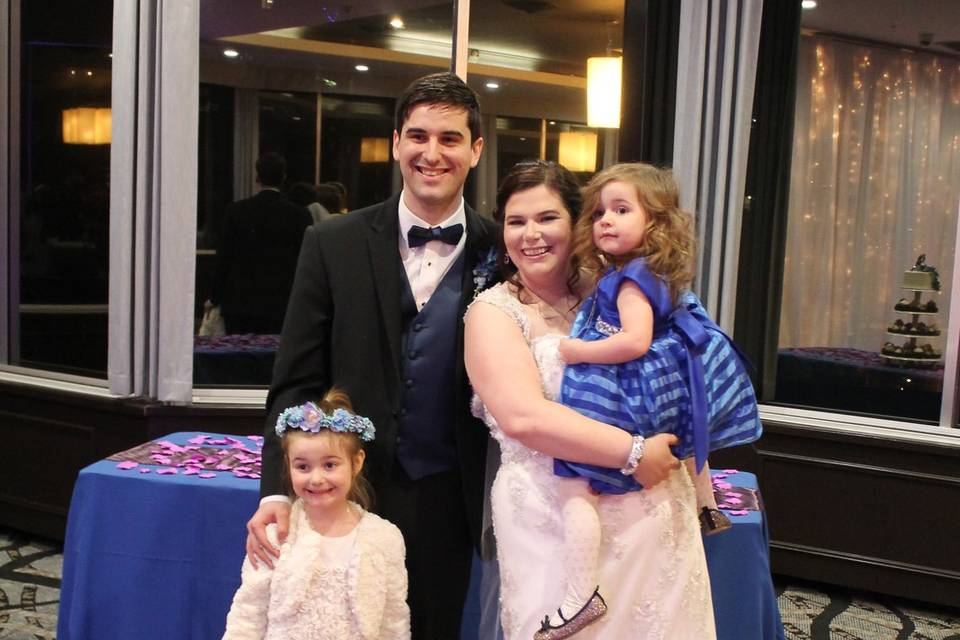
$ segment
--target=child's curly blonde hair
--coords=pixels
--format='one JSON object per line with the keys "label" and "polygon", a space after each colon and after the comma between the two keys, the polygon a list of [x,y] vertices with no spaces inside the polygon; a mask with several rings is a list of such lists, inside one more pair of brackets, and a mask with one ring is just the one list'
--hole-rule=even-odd
{"label": "child's curly blonde hair", "polygon": [[[599,277],[606,266],[612,264],[618,268],[638,257],[644,258],[651,272],[661,277],[668,286],[674,303],[678,300],[680,294],[689,288],[693,280],[695,247],[693,216],[680,208],[678,188],[671,171],[642,163],[620,163],[599,171],[583,189],[583,213],[577,220],[574,231],[574,251],[582,266]],[[615,256],[602,251],[595,246],[593,236],[594,212],[600,209],[600,195],[603,187],[615,180],[630,184],[636,189],[638,200],[647,215],[648,223],[639,246],[623,255]]]}

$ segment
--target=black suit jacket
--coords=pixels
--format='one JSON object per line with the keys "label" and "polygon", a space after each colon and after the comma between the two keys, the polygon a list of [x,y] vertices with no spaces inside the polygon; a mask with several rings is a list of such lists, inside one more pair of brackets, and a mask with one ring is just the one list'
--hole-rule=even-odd
{"label": "black suit jacket", "polygon": [[[369,448],[365,467],[375,488],[393,464],[400,396],[401,288],[406,277],[398,254],[398,194],[383,203],[330,219],[308,229],[304,237],[268,398],[260,495],[282,494],[282,453],[273,426],[282,409],[319,397],[334,383],[348,393],[357,413],[373,420],[377,437]],[[496,226],[468,208],[462,289],[455,348],[457,356],[456,389],[457,418],[454,426],[464,497],[474,541],[478,541],[482,508],[487,428],[469,413],[470,390],[463,361],[463,314],[474,293],[474,268],[494,245]]]}
{"label": "black suit jacket", "polygon": [[261,319],[259,331],[265,333],[279,333],[293,281],[299,247],[302,241],[304,229],[312,223],[312,217],[307,209],[291,202],[276,190],[264,190],[252,197],[232,203],[226,209],[217,250],[217,275],[210,301],[220,305],[229,330],[232,318],[243,316]]}

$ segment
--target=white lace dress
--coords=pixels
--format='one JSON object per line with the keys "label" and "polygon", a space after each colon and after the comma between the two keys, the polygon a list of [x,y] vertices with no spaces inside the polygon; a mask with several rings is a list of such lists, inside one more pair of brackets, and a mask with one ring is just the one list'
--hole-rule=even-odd
{"label": "white lace dress", "polygon": [[[689,477],[681,468],[666,481],[644,491],[600,497],[599,506],[603,535],[600,563],[600,590],[609,607],[608,614],[578,634],[576,638],[694,640],[716,638],[710,588],[700,531],[695,512],[695,496]],[[553,460],[504,435],[479,398],[474,397],[474,413],[486,422],[501,449],[501,463],[491,490],[491,504],[500,575],[501,622],[506,640],[530,640],[545,615],[554,614],[563,596],[565,580],[562,533],[556,489],[559,480],[553,473]],[[482,292],[477,301],[495,306],[514,320],[527,341],[539,369],[545,397],[556,399],[564,370],[556,347],[561,334],[530,336],[530,317],[504,284]]]}

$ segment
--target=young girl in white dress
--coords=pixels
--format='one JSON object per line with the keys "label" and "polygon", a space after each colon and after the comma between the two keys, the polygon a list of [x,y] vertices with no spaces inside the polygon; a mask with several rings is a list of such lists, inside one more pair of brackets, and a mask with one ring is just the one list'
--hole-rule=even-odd
{"label": "young girl in white dress", "polygon": [[586,416],[634,433],[632,455],[624,470],[555,460],[555,473],[568,479],[560,485],[568,576],[566,595],[553,622],[546,618],[536,640],[555,640],[569,636],[605,613],[605,604],[598,587],[598,561],[602,534],[597,508],[597,495],[621,494],[643,488],[630,474],[644,451],[645,439],[658,433],[672,433],[679,439],[672,451],[684,462],[695,486],[702,531],[708,535],[730,528],[730,522],[716,507],[707,463],[708,451],[753,442],[762,433],[754,392],[741,355],[689,290],[694,258],[693,217],[680,209],[678,189],[669,171],[641,163],[617,164],[597,174],[584,189],[584,213],[576,223],[574,249],[586,269],[600,274],[595,291],[584,301],[570,333],[575,338],[561,341],[558,348],[566,365],[561,390],[561,401]]}
{"label": "young girl in white dress", "polygon": [[374,440],[375,428],[369,419],[354,414],[347,395],[332,388],[319,403],[310,402],[284,410],[278,418],[276,430],[282,441],[289,489],[294,497],[288,535],[282,546],[277,541],[276,525],[269,525],[268,534],[281,553],[273,568],[261,563],[256,569],[247,558],[242,565],[242,584],[236,593],[227,620],[224,640],[276,640],[301,637],[322,640],[353,638],[368,640],[409,640],[410,628],[404,543],[399,528],[367,510],[370,500],[369,486],[361,473],[365,457],[362,443]]}

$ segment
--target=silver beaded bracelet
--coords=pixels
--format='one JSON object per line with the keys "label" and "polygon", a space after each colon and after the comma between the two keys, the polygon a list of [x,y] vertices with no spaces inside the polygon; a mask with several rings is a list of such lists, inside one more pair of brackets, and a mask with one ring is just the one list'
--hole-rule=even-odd
{"label": "silver beaded bracelet", "polygon": [[632,436],[632,442],[631,449],[624,467],[619,470],[625,476],[633,475],[644,454],[645,442],[643,435],[636,434]]}

